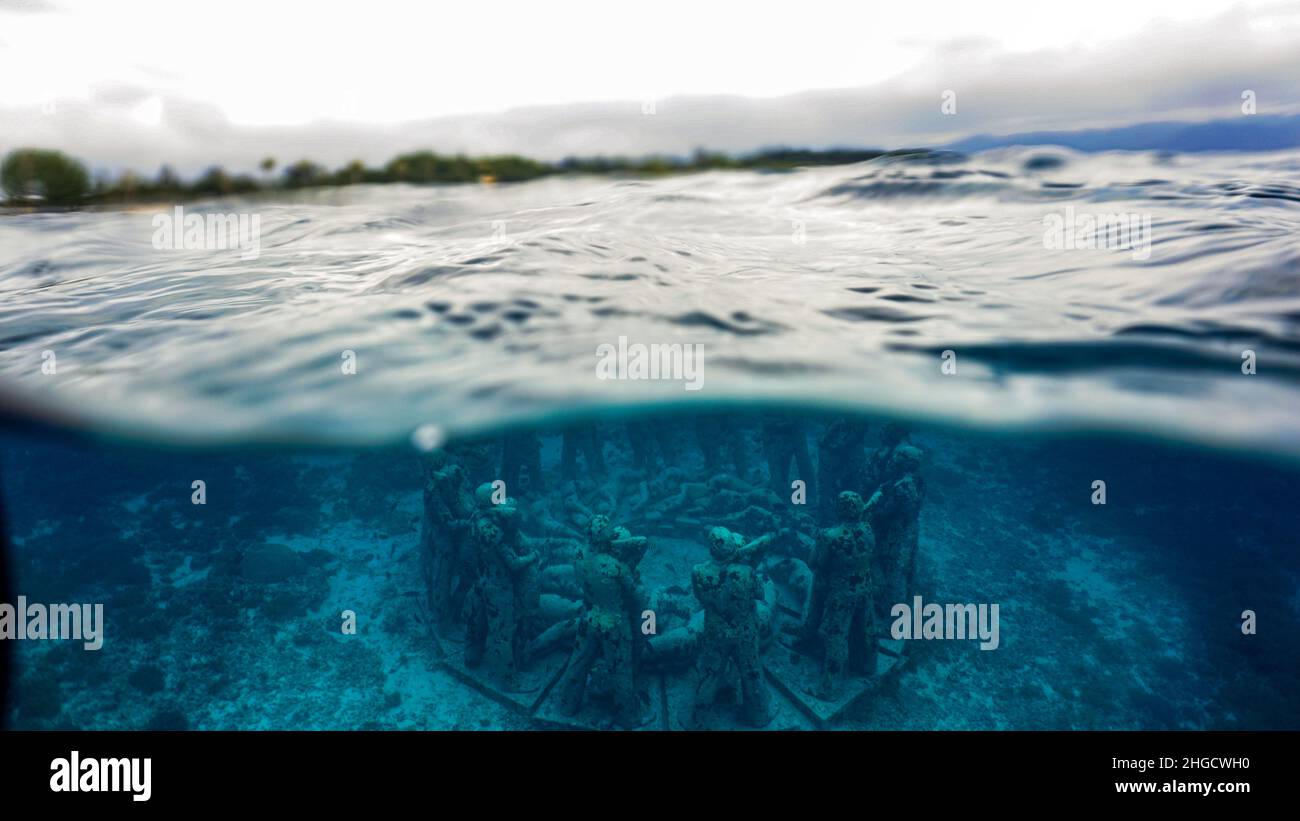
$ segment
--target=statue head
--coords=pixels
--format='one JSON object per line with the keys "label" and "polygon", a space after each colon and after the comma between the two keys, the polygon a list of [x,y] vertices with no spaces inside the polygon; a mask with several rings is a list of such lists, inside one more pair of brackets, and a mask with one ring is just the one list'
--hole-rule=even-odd
{"label": "statue head", "polygon": [[887,422],[882,426],[880,436],[882,446],[889,447],[893,447],[904,441],[909,434],[907,428],[901,424],[896,422]]}
{"label": "statue head", "polygon": [[500,527],[508,531],[518,526],[518,508],[513,498],[507,498],[498,504],[493,501],[494,489],[492,483],[482,483],[475,492],[475,500],[478,508],[494,518]]}
{"label": "statue head", "polygon": [[836,498],[835,507],[836,517],[843,522],[852,522],[859,521],[862,517],[865,505],[860,495],[852,491],[843,491]]}
{"label": "statue head", "polygon": [[739,547],[743,546],[743,537],[724,527],[718,526],[711,529],[708,536],[710,555],[717,561],[730,561],[736,554]]}
{"label": "statue head", "polygon": [[603,552],[608,552],[609,545],[617,536],[617,529],[613,526],[609,517],[603,514],[598,514],[591,517],[587,525],[587,536],[588,544]]}
{"label": "statue head", "polygon": [[889,470],[891,475],[898,478],[908,473],[915,471],[921,467],[922,453],[918,448],[911,445],[900,445],[892,453],[889,464]]}
{"label": "statue head", "polygon": [[467,479],[467,475],[465,470],[459,463],[450,463],[443,471],[452,481],[457,486],[462,485]]}

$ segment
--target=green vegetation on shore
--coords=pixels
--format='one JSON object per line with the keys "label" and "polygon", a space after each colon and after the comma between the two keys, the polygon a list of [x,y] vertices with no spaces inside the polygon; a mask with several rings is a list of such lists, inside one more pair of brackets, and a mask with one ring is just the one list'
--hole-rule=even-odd
{"label": "green vegetation on shore", "polygon": [[246,174],[230,174],[220,167],[212,167],[196,179],[186,183],[165,165],[153,179],[128,172],[115,179],[90,177],[82,163],[59,152],[36,149],[18,149],[9,153],[0,167],[0,182],[10,205],[49,206],[108,205],[167,201],[352,184],[518,182],[556,174],[583,174],[645,176],[723,169],[787,170],[802,166],[847,164],[872,159],[891,152],[846,149],[804,150],[781,148],[737,157],[700,150],[688,158],[657,156],[634,159],[620,157],[568,158],[554,164],[512,155],[473,157],[421,151],[399,155],[381,167],[368,167],[358,160],[332,171],[305,159],[284,167],[276,177],[277,161],[269,156],[260,162],[261,178]]}
{"label": "green vegetation on shore", "polygon": [[89,188],[89,175],[82,164],[57,151],[27,149],[10,152],[0,166],[0,185],[10,199],[16,200],[33,195],[39,196],[46,202],[53,204],[74,204],[84,199]]}

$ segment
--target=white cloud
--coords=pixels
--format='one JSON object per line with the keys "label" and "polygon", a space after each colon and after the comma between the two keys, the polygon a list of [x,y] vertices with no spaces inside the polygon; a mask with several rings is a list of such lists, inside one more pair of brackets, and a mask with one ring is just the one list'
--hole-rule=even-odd
{"label": "white cloud", "polygon": [[[734,151],[775,144],[885,146],[939,142],[982,131],[1082,127],[1182,116],[1231,116],[1243,87],[1258,91],[1262,113],[1296,106],[1300,4],[1100,0],[1078,10],[1042,2],[892,4],[663,2],[641,7],[606,2],[410,4],[371,0],[364,4],[240,2],[185,6],[152,0],[118,4],[62,0],[51,14],[11,14],[0,7],[6,45],[0,48],[0,151],[20,143],[61,147],[98,164],[151,170],[166,161],[191,172],[211,161],[249,170],[268,152],[286,161],[304,156],[335,164],[357,157],[376,163],[403,149],[511,151],[552,158],[571,153],[685,152],[700,145]],[[939,93],[946,88],[958,91],[958,117],[939,116]],[[641,115],[641,100],[658,98],[655,116]]]}

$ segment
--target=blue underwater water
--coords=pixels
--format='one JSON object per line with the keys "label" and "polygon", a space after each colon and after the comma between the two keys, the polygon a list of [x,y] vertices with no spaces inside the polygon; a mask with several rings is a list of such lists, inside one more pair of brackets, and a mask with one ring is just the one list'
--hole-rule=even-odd
{"label": "blue underwater water", "polygon": [[[174,450],[10,434],[0,442],[18,589],[31,601],[104,603],[105,646],[91,653],[75,642],[15,642],[20,671],[12,724],[28,728],[521,728],[546,725],[535,713],[501,704],[444,668],[428,621],[420,555],[422,455],[410,448]],[[913,594],[935,602],[998,603],[1001,615],[999,648],[983,652],[974,641],[911,641],[905,664],[830,726],[857,728],[955,729],[1290,728],[1300,727],[1300,565],[1294,551],[1296,474],[1291,465],[1128,438],[1008,434],[916,426],[909,440],[924,452],[925,497]],[[565,484],[561,459],[564,430],[549,427],[478,439],[482,476],[498,475],[520,438],[538,437],[542,487],[525,472],[516,484],[524,531],[541,538],[574,495],[651,541],[640,571],[651,589],[690,588],[690,568],[708,557],[704,523],[656,515],[659,496],[642,503],[643,457],[653,479],[680,468],[683,482],[709,479],[700,437],[736,435],[743,447],[721,472],[766,483],[763,424],[778,415],[797,425],[815,463],[829,457],[817,445],[831,419],[814,412],[759,413],[742,407],[702,417],[687,415],[614,417],[584,424],[602,443],[606,472],[593,475],[577,460],[575,484]],[[268,545],[289,547],[296,559],[279,575],[266,576],[249,564]],[[718,509],[716,521],[740,521],[768,527],[762,512]],[[342,611],[357,613],[357,635],[340,633]],[[647,698],[657,698],[661,673],[641,676]],[[191,504],[193,479],[206,481],[206,505]],[[863,419],[872,450],[885,423]],[[1242,634],[1244,610],[1257,613],[1258,633]],[[1106,505],[1092,504],[1096,479],[1106,481]],[[688,669],[667,673],[668,683],[692,680]],[[814,496],[808,503],[814,521],[825,521]],[[779,639],[764,652],[785,653]]]}
{"label": "blue underwater water", "polygon": [[[710,557],[710,528],[774,539],[751,564],[761,585],[760,658],[778,729],[1267,729],[1300,727],[1300,562],[1296,551],[1300,380],[1300,155],[1075,154],[1064,149],[1010,149],[967,155],[939,153],[779,174],[733,172],[644,180],[558,178],[515,186],[325,188],[285,200],[194,203],[196,213],[255,212],[263,218],[259,253],[153,248],[150,210],[0,216],[0,372],[7,411],[0,435],[0,473],[15,589],[30,602],[103,604],[103,648],[91,651],[75,641],[14,640],[18,669],[9,724],[19,728],[295,729],[300,728],[506,729],[621,726],[607,699],[617,660],[594,664],[576,716],[556,708],[582,639],[583,593],[567,581],[595,513],[649,541],[635,571],[659,626],[635,641],[635,694],[647,728],[686,727],[708,645],[693,575]],[[852,671],[836,699],[818,697],[819,648],[796,641],[809,604],[809,567],[835,519],[837,493],[887,494],[902,475],[920,487],[914,568],[903,588],[873,595],[926,603],[998,605],[997,647],[967,638],[897,638],[876,623],[874,668]],[[430,578],[471,543],[432,500],[433,471],[455,464],[459,491],[502,480],[545,591],[519,641],[536,641],[511,683],[470,662],[472,616],[442,614]],[[1049,246],[1043,232],[1055,215],[1130,212],[1150,218],[1149,252]],[[599,351],[621,341],[703,346],[700,380],[602,378]],[[749,727],[734,668],[710,727]],[[872,514],[879,547],[907,516]],[[888,466],[900,447],[917,449],[911,473]],[[473,570],[463,566],[450,585],[473,600]]]}

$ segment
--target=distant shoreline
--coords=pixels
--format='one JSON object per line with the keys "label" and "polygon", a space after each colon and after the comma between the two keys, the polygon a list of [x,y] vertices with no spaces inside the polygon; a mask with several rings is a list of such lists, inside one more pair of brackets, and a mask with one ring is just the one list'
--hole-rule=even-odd
{"label": "distant shoreline", "polygon": [[[605,176],[645,178],[718,170],[788,171],[803,167],[853,164],[887,156],[903,156],[929,153],[929,149],[878,150],[874,149],[801,149],[779,148],[738,156],[700,150],[688,158],[656,156],[633,159],[618,157],[568,158],[552,164],[513,155],[474,157],[421,151],[401,155],[375,169],[356,161],[331,172],[306,159],[280,169],[272,157],[263,161],[261,178],[248,174],[231,175],[216,166],[186,184],[165,164],[153,179],[129,172],[111,180],[102,176],[91,183],[80,162],[55,152],[18,148],[4,160],[6,200],[0,201],[0,213],[52,213],[81,210],[109,210],[231,196],[272,195],[314,188],[372,184],[488,184],[522,182],[551,176]],[[66,172],[86,178],[85,190],[78,195],[67,195],[53,202],[23,201],[14,195],[14,190],[40,190],[40,173],[22,165],[27,156],[38,157],[46,164],[66,164]]]}

